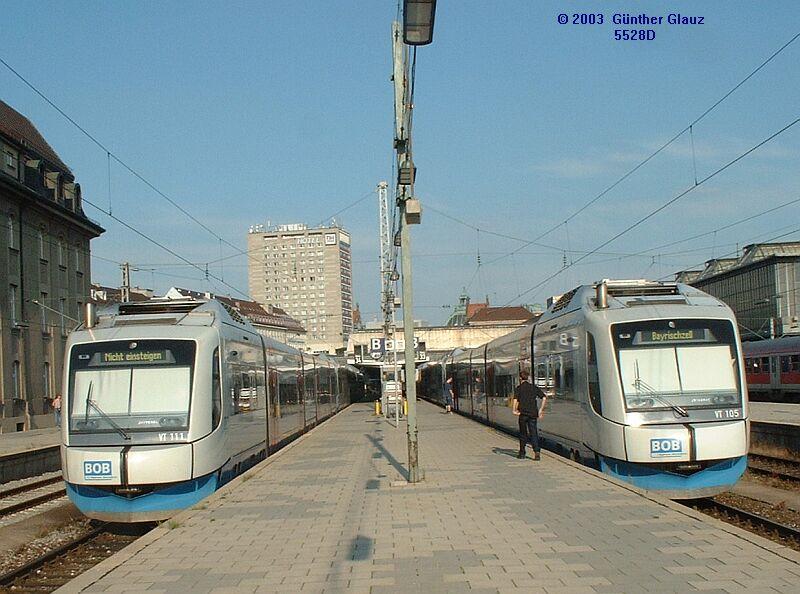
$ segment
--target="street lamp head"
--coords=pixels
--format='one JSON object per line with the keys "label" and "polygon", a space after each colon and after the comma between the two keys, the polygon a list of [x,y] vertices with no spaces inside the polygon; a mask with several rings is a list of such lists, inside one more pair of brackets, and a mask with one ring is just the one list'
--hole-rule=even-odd
{"label": "street lamp head", "polygon": [[436,5],[436,0],[404,0],[403,11],[403,40],[408,45],[416,46],[429,44],[432,42]]}

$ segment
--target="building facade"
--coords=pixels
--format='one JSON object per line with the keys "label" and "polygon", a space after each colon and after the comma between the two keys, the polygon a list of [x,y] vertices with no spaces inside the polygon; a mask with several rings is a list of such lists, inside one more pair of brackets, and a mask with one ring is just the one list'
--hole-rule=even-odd
{"label": "building facade", "polygon": [[692,285],[720,299],[730,306],[736,315],[742,339],[748,340],[800,333],[798,321],[798,310],[800,295],[800,242],[752,244],[745,247],[740,257],[709,260],[703,270],[687,270],[676,273],[676,281]]}
{"label": "building facade", "polygon": [[334,353],[346,345],[353,328],[351,242],[349,234],[339,226],[310,228],[301,223],[270,228],[255,225],[248,232],[248,251],[250,255],[248,267],[249,293],[254,300],[264,305],[279,307],[301,323],[307,331],[306,346],[309,351]]}
{"label": "building facade", "polygon": [[82,208],[80,187],[71,172],[30,121],[0,100],[0,247],[0,425],[0,432],[10,432],[53,425],[49,400],[62,390],[62,371],[66,337],[81,316],[82,305],[90,299],[90,241],[105,230],[85,216]]}

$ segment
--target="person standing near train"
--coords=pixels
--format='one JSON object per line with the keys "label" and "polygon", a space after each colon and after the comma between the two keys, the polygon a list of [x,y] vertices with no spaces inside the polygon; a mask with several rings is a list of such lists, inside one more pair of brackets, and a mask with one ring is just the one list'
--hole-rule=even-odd
{"label": "person standing near train", "polygon": [[[520,384],[514,389],[513,413],[519,417],[519,429],[520,433],[519,440],[520,447],[517,457],[521,459],[525,458],[526,443],[530,443],[534,451],[534,460],[541,460],[537,421],[543,417],[545,405],[547,398],[543,391],[529,381],[529,373],[523,369],[520,374]],[[538,399],[542,400],[541,407],[538,406]]]}
{"label": "person standing near train", "polygon": [[454,394],[452,385],[453,383],[453,378],[451,375],[446,381],[444,386],[445,413],[452,413],[453,399]]}
{"label": "person standing near train", "polygon": [[62,400],[62,397],[60,393],[57,393],[55,397],[51,401],[56,427],[61,427]]}

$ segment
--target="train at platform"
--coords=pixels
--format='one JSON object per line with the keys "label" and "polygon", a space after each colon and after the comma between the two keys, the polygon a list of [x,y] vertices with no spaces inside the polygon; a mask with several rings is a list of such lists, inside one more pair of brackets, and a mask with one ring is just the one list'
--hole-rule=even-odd
{"label": "train at platform", "polygon": [[117,522],[161,521],[205,498],[239,474],[363,396],[363,378],[356,369],[323,355],[311,355],[261,335],[243,316],[220,300],[165,300],[116,304],[101,311],[88,306],[84,323],[71,333],[67,342],[64,384],[67,388],[61,450],[63,474],[69,498],[84,515],[94,519]]}
{"label": "train at platform", "polygon": [[455,411],[507,431],[518,433],[518,418],[512,412],[512,398],[522,370],[549,396],[538,428],[546,444],[613,477],[673,499],[703,498],[725,491],[738,481],[747,465],[749,427],[747,390],[740,339],[734,314],[726,304],[689,285],[639,280],[607,281],[581,286],[559,297],[536,322],[478,347],[454,351],[420,368],[420,395],[442,404],[445,380],[453,377]]}
{"label": "train at platform", "polygon": [[800,336],[785,336],[780,338],[745,342],[742,344],[745,363],[745,370],[749,393],[752,400],[757,401],[789,403],[800,403]]}

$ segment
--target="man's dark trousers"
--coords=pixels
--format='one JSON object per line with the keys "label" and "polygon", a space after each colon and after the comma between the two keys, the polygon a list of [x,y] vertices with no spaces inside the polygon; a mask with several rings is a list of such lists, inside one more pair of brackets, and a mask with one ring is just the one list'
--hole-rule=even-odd
{"label": "man's dark trousers", "polygon": [[540,448],[537,424],[537,418],[521,414],[519,417],[519,426],[520,436],[519,440],[520,446],[519,450],[521,455],[524,455],[525,449],[527,443],[531,444],[535,453],[540,453]]}

